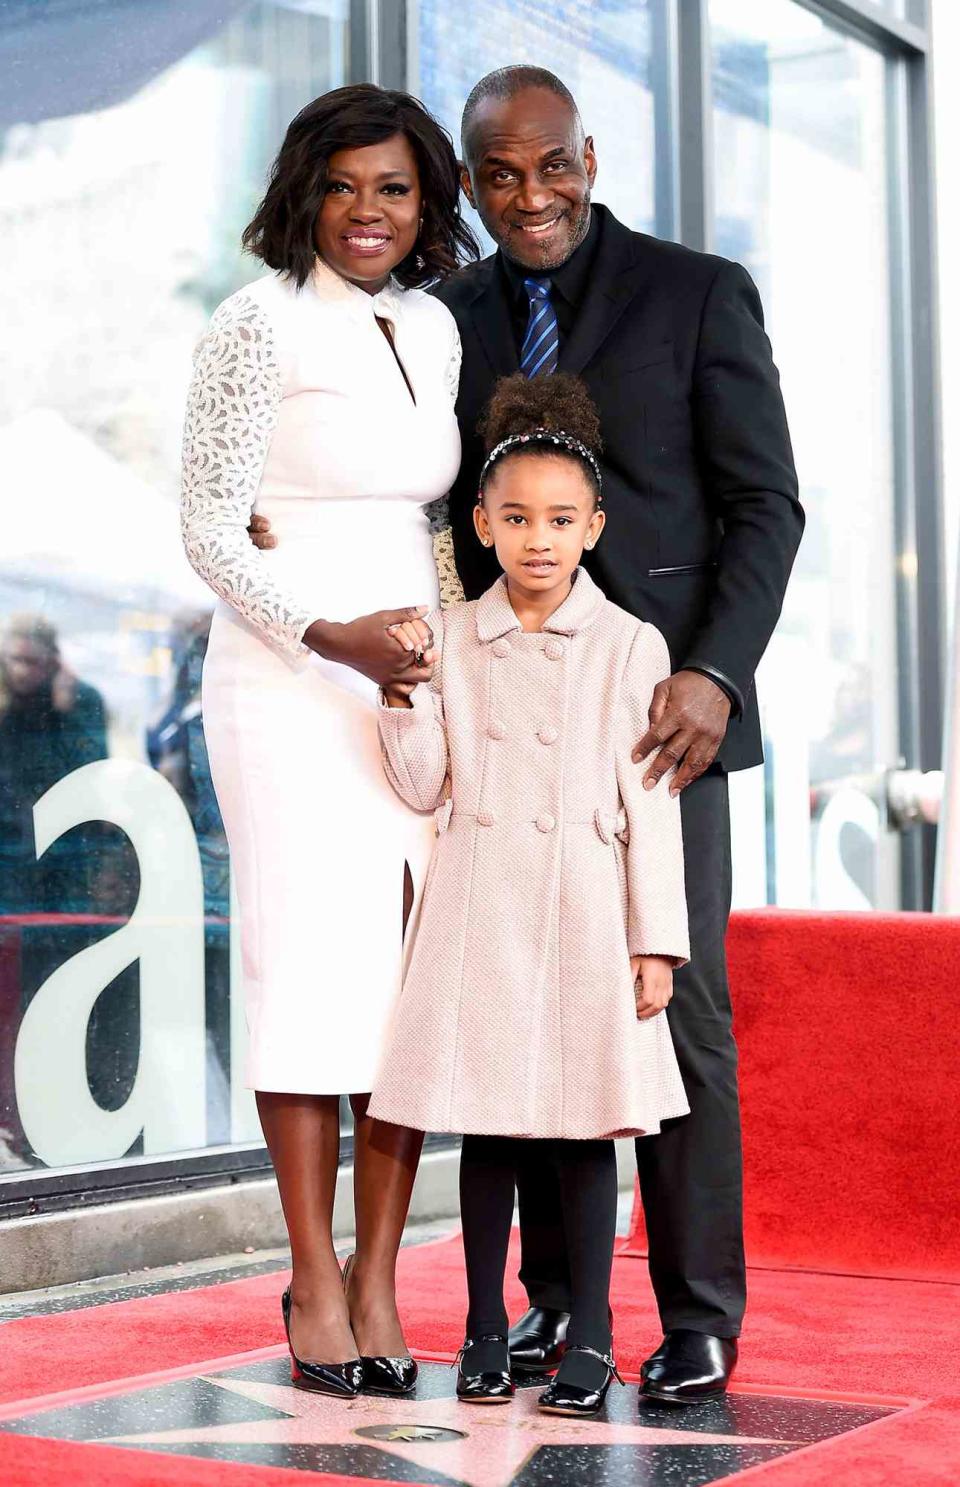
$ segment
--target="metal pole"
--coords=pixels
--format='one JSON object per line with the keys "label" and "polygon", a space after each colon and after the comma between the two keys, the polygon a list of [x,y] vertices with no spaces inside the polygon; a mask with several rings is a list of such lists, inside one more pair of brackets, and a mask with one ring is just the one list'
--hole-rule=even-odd
{"label": "metal pole", "polygon": [[942,755],[944,782],[937,841],[934,887],[934,911],[945,914],[960,914],[960,669],[957,646],[960,635],[960,583],[956,583],[955,591],[953,627],[948,650],[947,703],[944,714],[943,746]]}

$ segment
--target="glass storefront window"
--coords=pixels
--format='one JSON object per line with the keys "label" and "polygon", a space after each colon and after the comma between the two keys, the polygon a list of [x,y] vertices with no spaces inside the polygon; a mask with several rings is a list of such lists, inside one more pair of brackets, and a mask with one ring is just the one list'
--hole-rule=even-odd
{"label": "glass storefront window", "polygon": [[232,997],[230,872],[224,836],[207,769],[199,704],[199,677],[213,597],[189,570],[180,548],[177,509],[180,433],[193,347],[216,303],[262,269],[239,254],[239,235],[262,192],[267,168],[288,121],[310,98],[345,81],[348,0],[233,0],[70,7],[38,0],[0,23],[12,86],[1,103],[0,220],[8,266],[0,284],[6,375],[0,394],[0,467],[8,496],[0,554],[0,1170],[185,1152],[260,1139],[252,1098],[241,1086],[242,1007]]}
{"label": "glass storefront window", "polygon": [[[529,0],[520,7],[508,0],[461,0],[454,6],[443,0],[421,0],[417,7],[419,96],[450,131],[458,148],[461,111],[472,86],[489,70],[521,62],[546,67],[558,75],[577,99],[586,131],[594,137],[600,163],[595,195],[632,228],[671,236],[673,230],[672,171],[668,133],[668,0],[641,0],[626,6],[619,0],[596,0],[587,6],[575,0]],[[489,251],[492,246],[474,217],[473,222]]]}
{"label": "glass storefront window", "polygon": [[[782,620],[758,674],[767,752],[766,789],[761,778],[736,780],[741,821],[751,821],[752,845],[744,839],[740,900],[830,908],[898,907],[897,838],[885,831],[866,779],[898,759],[890,297],[884,58],[789,0],[711,0],[716,252],[742,261],[758,283],[782,380],[808,522]],[[765,819],[766,861],[756,857]]]}

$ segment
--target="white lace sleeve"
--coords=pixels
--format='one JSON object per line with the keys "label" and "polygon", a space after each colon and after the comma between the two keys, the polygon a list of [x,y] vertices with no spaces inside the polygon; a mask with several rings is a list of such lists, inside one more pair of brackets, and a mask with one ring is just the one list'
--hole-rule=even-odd
{"label": "white lace sleeve", "polygon": [[[437,567],[441,606],[447,608],[464,600],[464,592],[456,569],[452,531],[450,523],[448,497],[444,496],[427,505],[426,509],[433,541],[434,558]],[[444,373],[444,383],[453,404],[457,400],[462,356],[461,341],[457,325],[453,322],[449,357]]]}
{"label": "white lace sleeve", "polygon": [[291,655],[303,654],[302,633],[317,616],[304,610],[271,576],[263,555],[252,545],[247,531],[269,446],[277,424],[282,392],[282,381],[269,318],[250,297],[238,294],[219,307],[195,353],[194,373],[188,397],[184,431],[181,507],[181,529],[188,561],[206,583],[279,649]]}
{"label": "white lace sleeve", "polygon": [[453,335],[449,359],[444,376],[445,385],[452,402],[455,403],[458,395],[460,373],[462,360],[462,346],[458,329],[454,322]]}

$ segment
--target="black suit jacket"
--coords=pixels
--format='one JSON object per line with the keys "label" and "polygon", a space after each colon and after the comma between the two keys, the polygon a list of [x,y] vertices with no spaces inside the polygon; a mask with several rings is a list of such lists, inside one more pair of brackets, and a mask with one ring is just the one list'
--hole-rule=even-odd
{"label": "black suit jacket", "polygon": [[[784,407],[756,288],[746,271],[735,263],[630,231],[602,206],[594,206],[602,228],[589,282],[570,334],[562,339],[558,367],[581,376],[599,407],[603,439],[603,500],[608,526],[583,565],[612,601],[661,629],[675,669],[688,665],[724,676],[744,703],[734,711],[719,757],[728,770],[762,762],[759,720],[753,686],[754,673],[776,623],[804,522]],[[463,345],[463,363],[457,407],[464,457],[449,503],[456,563],[468,599],[479,598],[500,572],[493,551],[481,547],[471,522],[483,452],[475,425],[498,377],[518,370],[518,351],[503,275],[494,256],[459,273],[435,290],[457,319]]]}

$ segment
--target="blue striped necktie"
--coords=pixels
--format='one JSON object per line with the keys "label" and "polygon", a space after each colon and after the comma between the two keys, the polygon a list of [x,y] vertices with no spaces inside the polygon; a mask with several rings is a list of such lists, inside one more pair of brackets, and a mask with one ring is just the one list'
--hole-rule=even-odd
{"label": "blue striped necktie", "polygon": [[550,374],[558,370],[559,330],[556,314],[550,296],[552,281],[548,279],[526,278],[523,283],[530,302],[529,318],[520,355],[520,370],[529,378]]}

